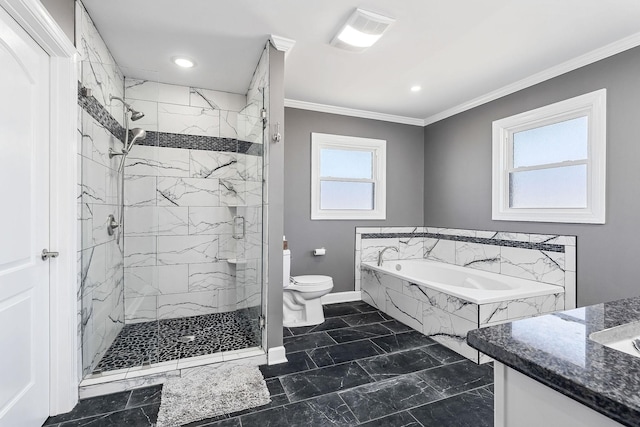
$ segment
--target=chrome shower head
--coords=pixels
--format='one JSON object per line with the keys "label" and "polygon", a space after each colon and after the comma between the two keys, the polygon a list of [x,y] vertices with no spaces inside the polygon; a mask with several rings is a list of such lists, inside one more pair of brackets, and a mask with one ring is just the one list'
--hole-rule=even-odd
{"label": "chrome shower head", "polygon": [[136,121],[144,117],[144,113],[134,110],[133,108],[129,107],[129,111],[131,112],[131,119],[132,121]]}
{"label": "chrome shower head", "polygon": [[110,95],[110,101],[116,99],[114,100],[119,100],[123,104],[127,111],[127,112],[131,113],[131,119],[132,121],[136,121],[144,117],[144,113],[137,111],[136,110],[132,108],[132,106],[121,98],[117,96]]}

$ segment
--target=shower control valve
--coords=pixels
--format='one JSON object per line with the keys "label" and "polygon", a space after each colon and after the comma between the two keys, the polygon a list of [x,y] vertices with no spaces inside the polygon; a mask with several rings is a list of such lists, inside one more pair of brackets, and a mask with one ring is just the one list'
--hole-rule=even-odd
{"label": "shower control valve", "polygon": [[111,236],[114,234],[114,230],[120,226],[120,225],[115,219],[114,215],[110,214],[107,219],[107,231],[109,236]]}

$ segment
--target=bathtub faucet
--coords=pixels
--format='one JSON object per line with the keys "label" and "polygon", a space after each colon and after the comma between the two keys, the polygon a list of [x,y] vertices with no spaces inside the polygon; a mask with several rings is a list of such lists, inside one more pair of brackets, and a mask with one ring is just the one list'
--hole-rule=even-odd
{"label": "bathtub faucet", "polygon": [[383,255],[386,250],[391,249],[397,251],[395,252],[399,252],[399,251],[398,247],[392,246],[388,246],[379,251],[377,263],[377,266],[381,266],[383,261]]}

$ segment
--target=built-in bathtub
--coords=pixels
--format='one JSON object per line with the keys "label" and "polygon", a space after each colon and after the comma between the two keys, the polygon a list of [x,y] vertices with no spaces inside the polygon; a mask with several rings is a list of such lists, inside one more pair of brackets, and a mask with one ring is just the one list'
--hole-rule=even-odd
{"label": "built-in bathtub", "polygon": [[564,287],[560,286],[429,260],[412,259],[408,260],[386,260],[379,266],[374,262],[361,262],[361,283],[362,299],[373,306],[471,360],[481,363],[491,360],[466,344],[466,335],[469,330],[565,309]]}

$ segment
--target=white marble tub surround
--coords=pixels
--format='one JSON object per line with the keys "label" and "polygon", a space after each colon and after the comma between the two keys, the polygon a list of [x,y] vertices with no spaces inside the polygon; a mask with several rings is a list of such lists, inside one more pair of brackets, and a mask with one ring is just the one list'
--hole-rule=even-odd
{"label": "white marble tub surround", "polygon": [[[470,359],[480,363],[488,361],[478,351],[471,348],[466,344],[466,335],[468,331],[482,327],[556,311],[564,309],[564,294],[561,287],[539,283],[524,279],[510,278],[504,279],[498,274],[472,270],[430,261],[411,260],[409,261],[386,261],[387,266],[381,268],[370,262],[363,262],[362,267],[362,293],[364,301]],[[402,276],[402,271],[393,273],[396,266],[403,263],[435,264],[435,268],[445,270],[453,268],[470,271],[469,277],[487,281],[492,280],[501,285],[512,283],[515,288],[504,290],[481,290],[449,285],[428,279]]]}
{"label": "white marble tub surround", "polygon": [[[399,251],[386,251],[383,259],[426,259],[481,270],[490,271],[505,275],[564,287],[567,309],[576,307],[576,236],[531,234],[508,232],[421,227],[356,227],[355,240],[355,291],[360,290],[360,263],[364,261],[376,261],[380,249],[389,246],[398,246]],[[422,247],[422,254],[415,250],[415,246]]]}
{"label": "white marble tub surround", "polygon": [[[426,227],[357,227],[356,232],[356,289],[362,292],[363,300],[466,357],[480,363],[487,362],[488,358],[466,344],[466,335],[469,330],[551,312],[575,307],[575,236],[555,236],[488,231],[441,229]],[[462,271],[469,271],[468,276],[481,280],[492,276],[497,283],[519,288],[515,290],[480,291],[446,285],[438,287],[434,280],[426,280],[413,270],[421,263],[427,265],[439,264],[441,275],[448,270],[451,277]],[[397,247],[399,251],[385,250],[383,265],[388,271],[376,267],[379,251],[388,246]]]}

